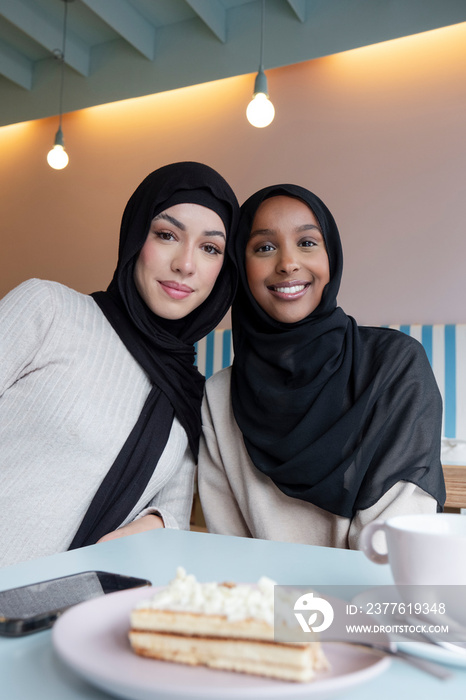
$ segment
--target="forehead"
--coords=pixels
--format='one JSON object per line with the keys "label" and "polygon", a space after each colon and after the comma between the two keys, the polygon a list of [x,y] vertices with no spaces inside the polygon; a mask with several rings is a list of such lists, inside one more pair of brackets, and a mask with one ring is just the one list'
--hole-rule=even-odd
{"label": "forehead", "polygon": [[282,225],[284,223],[300,225],[304,223],[311,223],[315,225],[320,229],[318,221],[313,211],[303,200],[293,197],[282,195],[277,195],[266,199],[261,203],[255,213],[253,221],[253,228],[260,222],[266,221]]}

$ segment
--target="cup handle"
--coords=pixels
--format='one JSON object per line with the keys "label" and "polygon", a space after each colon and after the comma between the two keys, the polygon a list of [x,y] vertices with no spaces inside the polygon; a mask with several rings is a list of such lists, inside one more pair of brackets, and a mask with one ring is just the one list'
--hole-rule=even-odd
{"label": "cup handle", "polygon": [[368,523],[362,530],[360,538],[359,547],[370,560],[378,564],[384,564],[388,563],[388,554],[382,554],[375,549],[373,545],[373,538],[376,532],[381,531],[385,532],[385,521],[380,519]]}

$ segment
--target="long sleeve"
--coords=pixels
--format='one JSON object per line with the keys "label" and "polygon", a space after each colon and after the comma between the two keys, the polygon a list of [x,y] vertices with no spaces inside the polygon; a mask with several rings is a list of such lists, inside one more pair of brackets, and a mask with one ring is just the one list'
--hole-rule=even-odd
{"label": "long sleeve", "polygon": [[[250,533],[228,479],[227,472],[228,462],[235,460],[224,439],[224,435],[217,436],[211,412],[211,407],[208,393],[206,393],[202,408],[203,433],[201,437],[199,456],[199,468],[198,477],[200,501],[208,530],[215,533],[251,537]],[[229,422],[220,420],[219,425],[228,428]],[[224,457],[227,461],[227,465],[224,464]]]}
{"label": "long sleeve", "polygon": [[[126,520],[124,524],[150,513],[159,514],[164,523],[164,527],[174,529],[189,529],[190,518],[192,507],[196,465],[187,441],[186,434],[179,422],[175,419],[167,446],[162,454],[159,466],[165,467],[163,479],[157,485],[157,492],[146,501],[149,496],[150,484],[133,510]],[[146,503],[145,507],[138,512],[142,503]]]}
{"label": "long sleeve", "polygon": [[225,534],[237,536],[251,537],[237,502],[230,486],[222,463],[214,430],[206,425],[203,426],[204,435],[201,439],[199,462],[200,466],[199,475],[199,491],[202,509],[208,530],[218,534]]}
{"label": "long sleeve", "polygon": [[[95,493],[114,461],[139,416],[151,387],[149,378],[125,347],[92,298],[53,282],[30,280],[11,292],[0,304],[0,566],[67,550]],[[126,521],[136,518],[150,503],[156,502],[167,527],[186,527],[190,516],[194,464],[187,451],[187,436],[180,424],[174,421],[167,444],[142,498]]]}
{"label": "long sleeve", "polygon": [[54,308],[53,300],[46,289],[41,285],[35,284],[36,280],[31,280],[15,288],[0,301],[0,396],[22,376],[27,373],[33,359],[45,340],[53,322]]}
{"label": "long sleeve", "polygon": [[435,514],[437,510],[437,503],[435,499],[417,486],[409,482],[399,481],[381,497],[378,502],[369,508],[357,512],[351,521],[348,533],[348,549],[358,549],[361,532],[365,525],[377,519],[387,520],[398,515],[413,514]]}

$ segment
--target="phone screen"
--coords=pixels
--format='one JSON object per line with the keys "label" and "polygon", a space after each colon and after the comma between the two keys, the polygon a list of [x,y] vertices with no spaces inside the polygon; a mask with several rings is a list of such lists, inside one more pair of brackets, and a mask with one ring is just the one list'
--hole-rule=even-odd
{"label": "phone screen", "polygon": [[15,636],[32,633],[50,627],[58,616],[66,609],[76,604],[108,593],[152,584],[148,580],[100,571],[90,571],[41,582],[0,592],[0,634],[7,636]]}

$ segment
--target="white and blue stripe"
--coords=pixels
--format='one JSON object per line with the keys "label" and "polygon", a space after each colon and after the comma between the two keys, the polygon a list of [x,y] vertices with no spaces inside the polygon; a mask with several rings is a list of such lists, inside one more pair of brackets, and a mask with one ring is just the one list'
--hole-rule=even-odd
{"label": "white and blue stripe", "polygon": [[233,353],[232,334],[231,329],[216,329],[195,344],[197,359],[196,364],[200,372],[205,375],[206,380],[216,372],[226,367],[230,366],[233,360]]}

